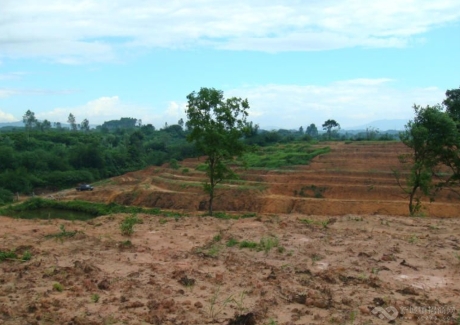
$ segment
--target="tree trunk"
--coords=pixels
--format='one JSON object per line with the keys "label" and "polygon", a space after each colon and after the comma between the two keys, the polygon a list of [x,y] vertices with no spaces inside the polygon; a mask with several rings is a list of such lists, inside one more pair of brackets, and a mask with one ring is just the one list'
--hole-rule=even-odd
{"label": "tree trunk", "polygon": [[210,192],[209,205],[209,216],[212,216],[213,214],[213,203],[214,195],[213,191],[214,193],[214,188],[212,187]]}
{"label": "tree trunk", "polygon": [[413,188],[410,194],[409,208],[410,214],[411,216],[415,214],[415,208],[413,203],[414,197],[416,193],[418,186],[417,187],[413,187]]}

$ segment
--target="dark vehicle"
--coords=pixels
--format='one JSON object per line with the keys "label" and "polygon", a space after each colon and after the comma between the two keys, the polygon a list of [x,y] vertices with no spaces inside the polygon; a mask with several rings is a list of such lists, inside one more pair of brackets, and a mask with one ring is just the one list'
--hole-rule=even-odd
{"label": "dark vehicle", "polygon": [[80,191],[91,191],[93,190],[93,186],[92,186],[88,184],[81,184],[75,188],[77,189],[75,190]]}

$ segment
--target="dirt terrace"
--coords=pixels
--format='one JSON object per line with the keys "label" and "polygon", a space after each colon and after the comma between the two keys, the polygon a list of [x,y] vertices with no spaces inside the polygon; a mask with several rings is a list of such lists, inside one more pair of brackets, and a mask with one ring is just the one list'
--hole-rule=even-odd
{"label": "dirt terrace", "polygon": [[[331,153],[316,157],[309,165],[283,168],[278,170],[237,170],[242,180],[220,186],[215,204],[215,210],[230,211],[247,211],[259,213],[295,213],[323,215],[372,214],[399,215],[408,215],[408,199],[396,182],[393,170],[401,167],[397,156],[408,151],[402,143],[339,143],[323,144],[331,147]],[[77,193],[73,190],[63,191],[60,195],[67,199],[80,199],[103,202],[113,202],[151,207],[191,211],[205,211],[207,207],[207,197],[203,193],[201,184],[205,180],[204,173],[196,170],[197,166],[202,163],[203,159],[189,159],[181,163],[179,170],[167,167],[153,167],[114,178],[97,186],[94,192],[85,192]],[[426,215],[441,217],[456,217],[460,208],[458,195],[444,189],[433,203],[425,202]]]}

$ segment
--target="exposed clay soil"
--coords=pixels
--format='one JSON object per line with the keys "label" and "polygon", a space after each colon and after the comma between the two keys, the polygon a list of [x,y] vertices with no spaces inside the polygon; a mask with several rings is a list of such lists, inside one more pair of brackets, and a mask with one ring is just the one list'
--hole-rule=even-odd
{"label": "exposed clay soil", "polygon": [[[14,249],[19,253],[29,250],[33,258],[26,262],[10,260],[0,263],[0,324],[319,324],[387,324],[389,319],[381,320],[371,312],[378,306],[387,309],[390,316],[398,314],[394,324],[457,324],[460,308],[460,244],[459,239],[460,219],[446,219],[351,215],[338,217],[291,215],[266,215],[250,219],[226,220],[195,216],[176,219],[138,215],[144,223],[136,225],[134,234],[129,238],[121,235],[119,225],[124,215],[104,216],[88,222],[0,219],[1,250]],[[277,236],[279,245],[267,251],[226,245],[229,240],[257,242]],[[80,231],[73,238],[47,239],[46,235],[59,233],[61,223],[67,231]],[[62,293],[52,287],[57,283],[62,285]],[[133,246],[126,245],[128,238]]]}
{"label": "exposed clay soil", "polygon": [[[308,165],[282,168],[277,170],[236,170],[242,180],[220,185],[217,191],[217,197],[214,204],[215,210],[228,211],[249,211],[259,213],[295,213],[321,215],[371,214],[398,215],[408,215],[408,198],[398,185],[393,170],[402,168],[397,156],[408,151],[402,143],[340,143],[322,143],[318,146],[331,146],[331,152],[317,157]],[[58,193],[58,197],[65,199],[80,199],[107,203],[114,202],[122,204],[190,211],[207,211],[207,196],[203,194],[202,183],[205,179],[204,173],[196,170],[197,165],[203,163],[203,159],[189,159],[180,163],[181,167],[177,169],[153,166],[140,171],[132,172],[97,185],[94,192],[79,192],[69,190]],[[437,217],[459,217],[460,203],[458,194],[445,190],[438,193],[435,202],[424,201],[424,214]]]}
{"label": "exposed clay soil", "polygon": [[[407,217],[407,203],[390,169],[398,166],[397,155],[405,150],[400,144],[365,145],[332,143],[332,153],[314,159],[311,165],[275,171],[261,170],[242,171],[243,182],[227,184],[221,189],[215,210],[254,212],[258,215],[250,219],[228,220],[203,217],[199,211],[206,209],[206,197],[199,186],[204,174],[193,169],[200,162],[196,159],[183,162],[180,169],[153,167],[121,176],[96,185],[94,192],[62,191],[51,196],[57,199],[79,199],[175,209],[190,214],[177,219],[139,214],[142,224],[135,225],[133,236],[121,236],[120,224],[126,215],[103,216],[87,222],[54,220],[22,220],[0,217],[0,251],[15,250],[19,256],[28,250],[33,256],[29,261],[7,260],[0,262],[0,324],[258,324],[386,324],[390,321],[395,324],[458,324],[460,308],[460,238],[459,200],[447,192],[442,192],[435,203],[425,203],[427,218]],[[240,243],[246,241],[257,243],[261,241],[279,243],[270,249],[239,248]],[[62,224],[68,232],[78,231],[73,237],[46,238],[49,234],[60,235]],[[237,245],[228,246],[230,239]]]}

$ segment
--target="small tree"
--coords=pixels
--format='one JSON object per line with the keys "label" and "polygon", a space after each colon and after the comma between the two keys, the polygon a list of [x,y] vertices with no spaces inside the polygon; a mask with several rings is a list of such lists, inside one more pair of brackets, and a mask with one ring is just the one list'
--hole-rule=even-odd
{"label": "small tree", "polygon": [[74,115],[71,112],[68,117],[68,121],[67,121],[70,125],[70,127],[72,131],[76,131],[77,129],[76,119]]}
{"label": "small tree", "polygon": [[325,130],[327,132],[328,138],[330,141],[333,130],[334,129],[339,130],[341,125],[334,120],[328,119],[327,122],[326,120],[322,126],[324,131]]}
{"label": "small tree", "polygon": [[[460,179],[460,135],[454,121],[447,113],[443,112],[441,105],[422,107],[414,105],[415,117],[406,126],[406,130],[400,134],[401,141],[413,151],[407,155],[400,156],[400,161],[408,167],[408,175],[406,181],[406,187],[401,186],[409,196],[409,211],[411,215],[417,213],[421,207],[421,197],[426,196],[433,200],[437,191],[445,187],[451,187],[457,184]],[[399,173],[396,173],[397,178],[399,183]],[[447,172],[448,176],[441,176]]]}
{"label": "small tree", "polygon": [[377,139],[377,137],[380,131],[378,130],[380,129],[371,126],[366,128],[366,139],[369,140],[373,140]]}
{"label": "small tree", "polygon": [[81,124],[80,129],[87,132],[90,130],[89,123],[90,122],[86,119],[84,119]]}
{"label": "small tree", "polygon": [[41,123],[41,129],[42,131],[46,131],[50,129],[51,129],[51,122],[46,119]]}
{"label": "small tree", "polygon": [[312,137],[312,138],[316,138],[318,135],[318,130],[315,124],[313,123],[306,128],[306,134]]}
{"label": "small tree", "polygon": [[29,138],[29,134],[31,129],[36,127],[38,122],[38,121],[35,116],[35,113],[29,110],[27,110],[27,111],[23,117],[23,122],[27,131],[28,138]]}
{"label": "small tree", "polygon": [[449,90],[446,91],[446,97],[447,97],[443,102],[444,106],[446,107],[446,111],[452,118],[453,119],[458,123],[460,123],[460,87],[459,89],[455,89]]}
{"label": "small tree", "polygon": [[209,215],[213,215],[213,201],[215,197],[215,189],[216,185],[225,179],[235,178],[236,174],[228,167],[228,162],[234,159],[234,157],[240,156],[248,149],[241,140],[248,129],[246,119],[249,106],[247,99],[243,100],[235,97],[225,99],[222,91],[211,88],[201,88],[198,93],[193,92],[187,96],[188,102],[186,112],[188,120],[186,123],[187,128],[190,132],[187,137],[188,142],[194,142],[198,150],[207,156],[206,163],[206,172],[208,180],[204,184],[204,189],[209,195]]}

